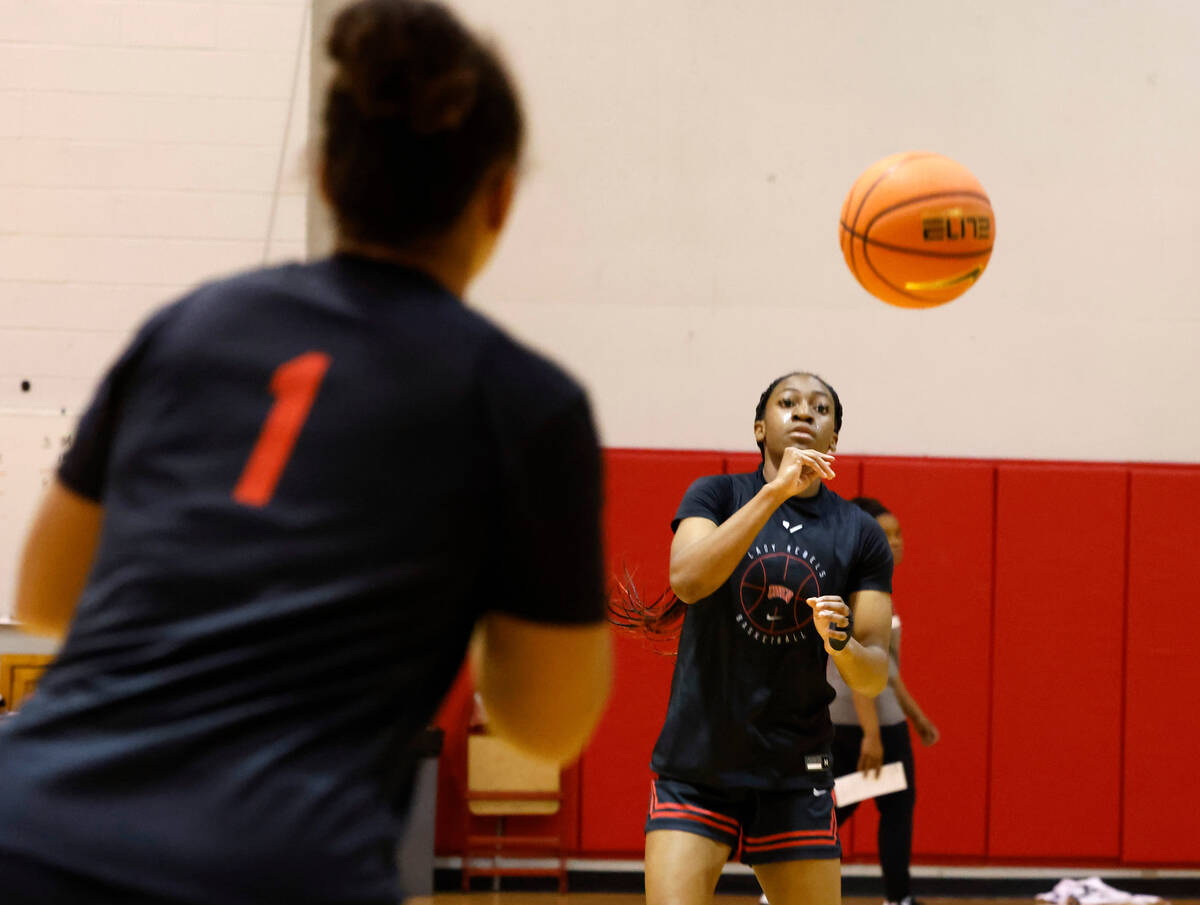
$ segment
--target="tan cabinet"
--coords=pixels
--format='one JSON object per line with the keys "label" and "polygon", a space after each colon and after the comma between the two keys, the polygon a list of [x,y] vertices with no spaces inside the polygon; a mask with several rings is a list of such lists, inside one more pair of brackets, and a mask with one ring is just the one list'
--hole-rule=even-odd
{"label": "tan cabinet", "polygon": [[2,654],[0,658],[0,693],[3,697],[9,711],[17,711],[23,701],[33,693],[40,678],[55,657],[49,654]]}

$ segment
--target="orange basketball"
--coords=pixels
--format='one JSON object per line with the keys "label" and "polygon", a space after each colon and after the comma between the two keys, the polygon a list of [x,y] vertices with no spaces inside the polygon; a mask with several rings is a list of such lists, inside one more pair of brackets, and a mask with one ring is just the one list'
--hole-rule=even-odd
{"label": "orange basketball", "polygon": [[991,256],[995,232],[995,220],[990,201],[979,181],[961,164],[932,152],[906,152],[887,157],[870,166],[855,182],[843,205],[840,222],[840,241],[845,260],[856,279],[869,292],[889,304],[910,308],[929,308],[951,301],[969,289],[980,278]]}

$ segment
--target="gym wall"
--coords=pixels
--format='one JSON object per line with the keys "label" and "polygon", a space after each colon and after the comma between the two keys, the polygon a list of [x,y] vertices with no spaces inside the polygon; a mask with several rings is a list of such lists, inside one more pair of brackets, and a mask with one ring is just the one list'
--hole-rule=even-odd
{"label": "gym wall", "polygon": [[[634,6],[566,0],[464,0],[455,7],[499,42],[524,92],[532,136],[512,226],[471,301],[520,336],[555,355],[589,386],[609,455],[609,554],[641,562],[645,579],[665,578],[666,520],[691,476],[727,467],[749,448],[752,404],[770,378],[798,366],[823,373],[846,400],[841,486],[883,495],[903,516],[913,555],[898,577],[897,605],[906,622],[909,681],[947,734],[939,747],[920,754],[923,811],[945,817],[918,830],[923,857],[1200,863],[1182,797],[1162,801],[1149,768],[1184,777],[1197,733],[1177,716],[1200,706],[1198,677],[1171,644],[1194,634],[1197,597],[1190,585],[1200,425],[1191,396],[1199,381],[1197,167],[1200,6],[1161,0],[1132,4],[1022,1],[981,9],[950,1],[726,4],[672,0]],[[16,550],[35,501],[101,371],[147,312],[203,278],[328,247],[328,231],[307,193],[303,150],[319,69],[308,49],[337,2],[274,0],[0,0],[0,615],[7,611]],[[849,184],[873,160],[900,149],[934,149],[968,165],[988,189],[997,213],[997,252],[979,285],[950,306],[922,313],[891,309],[863,293],[840,260],[836,219]],[[668,661],[622,642],[622,697],[642,693],[640,710],[612,712],[593,749],[630,771],[610,803],[587,795],[605,760],[590,753],[578,768],[574,817],[579,851],[635,850],[648,744],[665,701]],[[1062,774],[1079,777],[1073,786],[1045,796]]]}
{"label": "gym wall", "polygon": [[307,129],[310,14],[305,0],[205,0],[201,2],[142,2],[136,0],[0,0],[0,621],[9,612],[15,558],[33,507],[68,441],[76,418],[101,374],[142,319],[153,309],[214,274],[304,255],[307,170],[302,151]]}

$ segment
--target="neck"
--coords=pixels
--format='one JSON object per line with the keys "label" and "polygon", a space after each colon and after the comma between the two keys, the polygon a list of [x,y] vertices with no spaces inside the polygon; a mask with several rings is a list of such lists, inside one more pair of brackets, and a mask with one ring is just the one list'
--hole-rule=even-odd
{"label": "neck", "polygon": [[402,248],[339,236],[335,251],[404,266],[425,273],[458,297],[462,298],[473,274],[469,255],[465,256],[450,242],[431,240],[419,242]]}

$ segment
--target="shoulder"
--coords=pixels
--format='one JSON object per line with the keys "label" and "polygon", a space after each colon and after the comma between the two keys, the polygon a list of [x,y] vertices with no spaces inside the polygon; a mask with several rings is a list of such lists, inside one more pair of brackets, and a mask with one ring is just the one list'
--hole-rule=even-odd
{"label": "shoulder", "polygon": [[521,411],[551,417],[564,411],[580,407],[588,408],[587,396],[580,383],[561,366],[543,354],[524,345],[480,315],[474,315],[481,343],[476,380],[501,409],[508,411]]}
{"label": "shoulder", "polygon": [[737,509],[754,496],[763,485],[762,477],[756,472],[711,475],[698,478],[692,482],[685,497],[700,496],[731,501]]}
{"label": "shoulder", "polygon": [[712,498],[722,498],[731,497],[736,494],[740,482],[736,480],[740,475],[720,474],[702,476],[693,480],[685,494],[685,499],[701,497]]}
{"label": "shoulder", "polygon": [[[694,480],[684,494],[673,521],[673,528],[684,518],[692,516],[702,516],[720,523],[744,504],[747,493],[752,496],[754,491],[747,490],[748,484],[744,475],[717,474],[700,477]],[[756,476],[750,474],[751,480]]]}
{"label": "shoulder", "polygon": [[199,322],[224,310],[244,315],[250,313],[250,307],[245,303],[248,297],[284,294],[295,281],[295,276],[303,272],[306,265],[291,264],[244,271],[205,281],[159,309],[147,324],[160,332],[172,328],[191,332]]}

